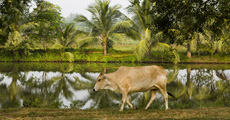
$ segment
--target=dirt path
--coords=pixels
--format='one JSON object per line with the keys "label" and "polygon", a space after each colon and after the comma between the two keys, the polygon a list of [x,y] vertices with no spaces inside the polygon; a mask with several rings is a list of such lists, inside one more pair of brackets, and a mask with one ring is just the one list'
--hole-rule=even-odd
{"label": "dirt path", "polygon": [[230,119],[230,110],[229,106],[224,108],[211,108],[189,109],[182,109],[166,110],[168,111],[162,110],[147,110],[149,111],[141,110],[127,110],[127,109],[122,112],[117,111],[119,110],[114,109],[110,110],[111,109],[95,110],[90,110],[68,109],[59,109],[37,108],[31,108],[11,109],[4,109],[0,110],[0,120],[17,119],[29,119],[38,120],[43,119],[48,120],[53,119],[51,120],[72,119],[102,119],[107,120],[120,119],[124,120],[125,119],[139,119],[137,120],[144,119],[203,119],[222,119]]}

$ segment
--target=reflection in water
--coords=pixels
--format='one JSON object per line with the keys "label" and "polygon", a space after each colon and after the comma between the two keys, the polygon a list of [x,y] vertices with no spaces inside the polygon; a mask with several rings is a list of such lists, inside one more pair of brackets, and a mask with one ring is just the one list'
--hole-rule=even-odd
{"label": "reflection in water", "polygon": [[[100,72],[107,72],[107,73],[115,71],[121,64],[72,64],[64,63],[66,64],[52,63],[47,64],[41,63],[22,63],[18,64],[10,63],[0,63],[1,66],[0,71],[0,108],[34,107],[66,108],[67,107],[84,109],[91,108],[119,108],[121,101],[121,94],[116,93],[109,90],[102,90],[95,93],[91,90],[95,83],[96,78]],[[223,106],[230,106],[229,98],[230,100],[230,70],[228,66],[205,66],[200,65],[178,66],[160,64],[166,68],[168,75],[168,84],[167,86],[168,92],[172,93],[177,99],[169,98],[169,108],[190,108],[216,106],[222,107]],[[131,100],[134,105],[139,108],[145,107],[150,98],[150,92],[144,93],[135,93],[131,95]],[[164,109],[163,98],[159,91],[157,97],[151,106],[152,109]],[[139,66],[139,64],[128,64],[124,66]]]}

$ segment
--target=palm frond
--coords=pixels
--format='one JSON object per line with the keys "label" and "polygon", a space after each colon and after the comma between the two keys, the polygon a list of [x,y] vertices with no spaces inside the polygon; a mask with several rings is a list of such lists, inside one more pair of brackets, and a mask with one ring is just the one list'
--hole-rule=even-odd
{"label": "palm frond", "polygon": [[147,45],[146,47],[147,41],[145,40],[141,40],[137,46],[134,52],[136,54],[138,61],[141,61],[144,57],[146,53],[147,49]]}
{"label": "palm frond", "polygon": [[110,35],[109,39],[115,41],[120,41],[124,42],[125,40],[125,35],[124,34],[116,33],[112,33],[114,34]]}
{"label": "palm frond", "polygon": [[157,32],[153,37],[154,40],[157,41],[161,40],[163,36],[163,32],[161,31],[159,32]]}
{"label": "palm frond", "polygon": [[90,28],[95,27],[97,26],[95,25],[89,20],[88,19],[88,18],[82,15],[77,15],[75,19],[74,20],[74,21],[83,23],[87,26],[90,26]]}
{"label": "palm frond", "polygon": [[183,83],[179,80],[178,80],[176,81],[175,82],[175,86],[169,86],[168,85],[169,89],[175,97],[175,98],[179,98],[185,94],[186,90],[186,86],[182,84]]}
{"label": "palm frond", "polygon": [[178,52],[174,49],[171,49],[171,46],[165,43],[162,43],[158,42],[157,45],[157,47],[159,51],[163,51],[164,53],[164,51],[168,52],[172,52],[172,53],[174,56],[173,60],[174,64],[178,64],[176,63],[180,62],[180,56]]}
{"label": "palm frond", "polygon": [[174,64],[178,64],[179,61],[180,63],[180,56],[176,50],[173,50],[172,52],[174,56],[174,61],[173,59]]}
{"label": "palm frond", "polygon": [[64,55],[64,57],[69,61],[67,62],[71,62],[70,63],[74,61],[74,55],[73,54],[69,52],[65,52]]}
{"label": "palm frond", "polygon": [[203,100],[204,99],[208,96],[210,92],[208,88],[209,87],[203,86],[205,87],[200,87],[198,91],[199,92],[195,94],[195,99],[199,100]]}
{"label": "palm frond", "polygon": [[77,44],[79,48],[81,48],[90,44],[95,43],[99,40],[98,39],[97,37],[84,37],[86,38],[82,38],[78,40],[77,39]]}
{"label": "palm frond", "polygon": [[109,35],[115,32],[115,31],[120,30],[128,29],[132,27],[132,24],[130,20],[126,20],[126,21],[119,22],[117,23],[113,26],[112,27],[108,32],[108,36]]}
{"label": "palm frond", "polygon": [[129,37],[134,40],[140,40],[141,39],[141,35],[140,32],[134,29],[128,29],[125,33],[125,35]]}
{"label": "palm frond", "polygon": [[169,83],[177,79],[178,73],[179,75],[179,70],[177,69],[175,70],[174,71],[167,74],[167,83]]}
{"label": "palm frond", "polygon": [[169,45],[165,43],[158,42],[157,45],[158,50],[163,51],[168,51],[170,49],[170,45]]}

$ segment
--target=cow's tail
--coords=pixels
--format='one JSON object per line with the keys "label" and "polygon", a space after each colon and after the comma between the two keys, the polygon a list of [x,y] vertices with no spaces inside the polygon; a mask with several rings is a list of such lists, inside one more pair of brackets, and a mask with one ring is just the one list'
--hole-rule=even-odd
{"label": "cow's tail", "polygon": [[177,98],[172,94],[168,92],[167,91],[168,95],[169,95],[175,99]]}

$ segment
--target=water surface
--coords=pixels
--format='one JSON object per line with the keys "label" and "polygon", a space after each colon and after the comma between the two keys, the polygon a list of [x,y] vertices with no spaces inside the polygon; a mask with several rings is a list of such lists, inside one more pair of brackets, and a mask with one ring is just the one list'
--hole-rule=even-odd
{"label": "water surface", "polygon": [[[120,109],[121,101],[121,94],[108,90],[102,90],[98,92],[92,92],[92,89],[95,83],[96,78],[100,72],[104,72],[108,73],[116,71],[119,66],[140,66],[153,65],[151,64],[123,64],[119,63],[113,64],[87,63],[78,64],[76,63],[0,63],[0,108],[36,107],[61,108],[99,109],[106,108]],[[167,88],[168,92],[172,93],[176,98],[169,97],[169,106],[171,109],[176,108],[190,108],[213,107],[221,107],[230,106],[230,65],[215,65],[211,64],[197,65],[183,65],[161,64],[157,64],[164,67],[168,74],[168,81]],[[144,93],[135,93],[131,94],[131,98],[132,104],[138,108],[143,109],[147,104],[150,98],[150,92],[146,92]],[[158,92],[157,97],[149,109],[164,109],[164,100],[160,92]]]}

